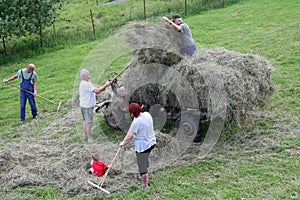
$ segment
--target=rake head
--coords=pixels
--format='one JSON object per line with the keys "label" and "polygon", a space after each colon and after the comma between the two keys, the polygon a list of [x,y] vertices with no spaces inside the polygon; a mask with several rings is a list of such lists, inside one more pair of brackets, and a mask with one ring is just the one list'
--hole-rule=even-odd
{"label": "rake head", "polygon": [[61,101],[58,103],[57,112],[58,112],[60,108],[62,102]]}

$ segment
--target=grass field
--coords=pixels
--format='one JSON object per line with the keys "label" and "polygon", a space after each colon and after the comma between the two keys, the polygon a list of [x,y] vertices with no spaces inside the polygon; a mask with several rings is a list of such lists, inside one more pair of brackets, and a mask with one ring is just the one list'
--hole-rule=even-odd
{"label": "grass field", "polygon": [[[203,161],[188,166],[176,167],[168,167],[152,174],[150,178],[151,188],[147,190],[137,190],[133,187],[128,189],[132,192],[125,195],[122,191],[107,197],[100,193],[92,197],[86,197],[86,199],[296,199],[300,199],[300,128],[299,124],[300,100],[300,0],[247,0],[223,9],[208,11],[200,15],[196,15],[183,19],[189,24],[198,47],[209,48],[219,46],[230,50],[261,55],[272,63],[275,70],[272,80],[276,87],[276,92],[269,104],[262,112],[258,111],[260,118],[245,127],[238,127],[224,134],[215,148]],[[74,80],[82,63],[90,52],[100,41],[94,41],[62,49],[9,64],[1,67],[2,79],[10,77],[20,68],[24,67],[31,62],[36,64],[40,80],[38,84],[38,90],[39,94],[56,102],[63,101],[63,107],[71,107],[65,103],[72,98]],[[18,90],[1,83],[1,87],[0,144],[1,149],[5,147],[7,143],[20,142],[23,138],[19,123],[19,103]],[[18,197],[25,199],[64,199],[63,193],[54,186],[42,188],[18,188],[14,190],[6,191],[0,189],[0,197],[5,198],[8,193],[13,193]],[[37,102],[42,116],[50,114],[39,126],[42,133],[54,117],[51,113],[56,107],[38,98]],[[65,134],[72,134],[73,128]],[[72,199],[81,199],[84,197],[76,197]],[[65,115],[64,110],[59,115]]]}

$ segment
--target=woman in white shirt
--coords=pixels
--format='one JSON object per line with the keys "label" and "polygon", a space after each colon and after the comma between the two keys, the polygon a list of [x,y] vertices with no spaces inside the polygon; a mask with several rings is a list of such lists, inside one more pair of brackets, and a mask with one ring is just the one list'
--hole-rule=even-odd
{"label": "woman in white shirt", "polygon": [[123,140],[118,147],[122,147],[128,143],[135,137],[135,149],[137,158],[137,162],[140,174],[142,178],[142,188],[149,188],[148,181],[149,156],[151,151],[154,147],[156,143],[156,139],[154,131],[153,122],[152,116],[147,112],[142,112],[142,108],[139,104],[135,103],[131,103],[128,108],[129,112],[134,118],[130,127],[126,135]]}

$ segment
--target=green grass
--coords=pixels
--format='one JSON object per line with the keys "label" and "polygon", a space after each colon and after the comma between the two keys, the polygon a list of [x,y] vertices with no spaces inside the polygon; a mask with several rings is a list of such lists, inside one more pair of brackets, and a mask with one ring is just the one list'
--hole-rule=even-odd
{"label": "green grass", "polygon": [[272,80],[276,86],[277,91],[270,106],[270,109],[276,109],[281,108],[279,112],[289,111],[299,119],[299,102],[300,94],[299,90],[300,82],[299,80],[300,72],[299,68],[300,64],[300,34],[299,17],[300,13],[299,8],[299,1],[281,1],[276,0],[272,1],[248,1],[249,9],[245,9],[245,4],[241,3],[226,9],[211,11],[204,15],[191,17],[187,21],[192,29],[194,29],[193,34],[197,43],[202,47],[211,47],[220,46],[228,49],[245,53],[251,53],[260,55],[268,59],[272,64],[276,71],[273,76]]}
{"label": "green grass", "polygon": [[[300,146],[299,119],[300,54],[299,50],[300,32],[300,0],[247,0],[233,6],[222,9],[208,11],[199,15],[191,16],[184,19],[189,25],[199,47],[209,48],[220,46],[230,50],[261,55],[271,62],[275,70],[272,80],[277,90],[270,103],[264,110],[273,114],[264,119],[260,119],[252,124],[225,133],[211,154],[204,160],[190,166],[174,167],[168,167],[150,175],[151,188],[147,190],[140,190],[134,185],[129,187],[130,192],[125,195],[122,190],[108,197],[99,194],[84,199],[210,199],[300,199],[300,193],[300,170],[299,150],[294,153],[287,151]],[[36,64],[40,80],[38,84],[38,90],[39,94],[56,102],[63,101],[63,107],[70,108],[71,106],[65,103],[72,98],[75,76],[88,54],[104,38],[79,45],[61,49],[48,53],[20,60],[16,62],[1,66],[2,78],[10,77],[20,68],[31,62]],[[19,123],[19,109],[18,90],[1,83],[1,101],[0,129],[1,147],[5,147],[5,142],[21,142],[24,136]],[[57,188],[23,188],[10,191],[0,190],[0,196],[6,197],[10,192],[28,199],[64,199],[63,194]],[[48,125],[54,118],[65,114],[63,108],[61,113],[52,112],[56,107],[38,98],[37,102],[41,116],[45,115],[49,117],[40,120],[35,132],[24,134],[27,136],[40,137],[36,132],[45,131]],[[104,74],[111,70],[116,71],[122,68],[122,64],[129,57],[125,56],[112,62],[108,70]],[[76,137],[70,137],[69,144],[81,141]],[[72,136],[76,134],[73,130],[68,130],[67,135]],[[53,138],[59,137],[65,133],[56,133]],[[29,118],[26,123],[31,123]]]}
{"label": "green grass", "polygon": [[[14,62],[21,59],[34,57],[35,55],[47,53],[70,46],[83,44],[89,42],[105,38],[116,31],[120,27],[130,21],[137,20],[145,20],[143,1],[137,0],[128,0],[124,3],[112,4],[105,4],[111,0],[99,0],[97,7],[96,1],[74,0],[70,1],[66,1],[54,26],[48,27],[43,31],[43,48],[39,48],[39,37],[36,35],[18,38],[11,37],[6,39],[6,46],[8,50],[8,55],[1,54],[3,49],[0,45],[0,54],[3,59],[0,59],[0,64],[4,64]],[[178,0],[174,1],[162,0],[151,0],[146,2],[146,20],[153,21],[158,17],[165,15],[171,16],[174,13],[179,13],[184,14],[184,1]],[[189,0],[187,4],[187,14],[190,15],[198,13],[202,11],[222,7],[223,5],[223,0],[218,0],[202,1],[200,4],[198,0]],[[237,2],[238,0],[225,0],[224,6],[227,6]],[[94,36],[91,18],[91,10],[93,17],[95,34]]]}

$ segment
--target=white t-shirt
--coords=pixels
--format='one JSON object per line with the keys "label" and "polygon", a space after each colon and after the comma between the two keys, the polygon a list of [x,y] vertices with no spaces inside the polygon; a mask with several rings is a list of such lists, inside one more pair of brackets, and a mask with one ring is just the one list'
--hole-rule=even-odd
{"label": "white t-shirt", "polygon": [[96,102],[96,99],[94,91],[96,89],[90,81],[81,80],[79,88],[79,95],[80,107],[86,108],[90,108],[95,106]]}
{"label": "white t-shirt", "polygon": [[156,139],[154,131],[153,122],[152,116],[147,112],[143,112],[141,117],[135,118],[134,119],[130,127],[130,131],[134,132],[135,134],[135,151],[140,152],[142,152],[148,149],[155,144],[156,144]]}

